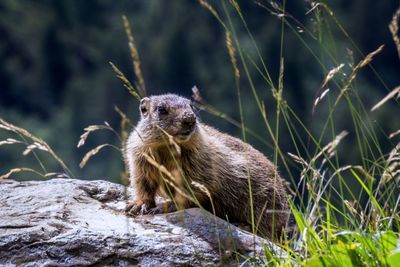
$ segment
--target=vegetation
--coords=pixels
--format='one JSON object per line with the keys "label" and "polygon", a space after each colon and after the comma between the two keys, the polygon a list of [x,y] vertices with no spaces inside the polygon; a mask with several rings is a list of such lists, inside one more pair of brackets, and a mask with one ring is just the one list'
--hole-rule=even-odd
{"label": "vegetation", "polygon": [[[198,69],[170,64],[172,59],[157,58],[155,74],[161,64],[180,73],[181,85],[188,87],[198,79],[209,86],[194,87],[193,96],[199,108],[214,117],[203,116],[213,122],[227,122],[220,128],[236,127],[244,140],[254,144],[269,155],[288,179],[293,196],[291,206],[296,231],[293,236],[281,239],[285,255],[272,255],[266,246],[267,259],[263,259],[265,265],[348,266],[397,266],[400,256],[398,244],[400,220],[399,163],[400,154],[398,108],[399,87],[398,72],[400,59],[399,24],[400,10],[394,5],[387,9],[395,13],[388,16],[388,36],[393,40],[380,42],[378,32],[366,29],[376,39],[361,48],[349,33],[336,11],[324,1],[311,1],[303,6],[307,9],[305,15],[299,15],[299,7],[285,2],[259,2],[240,5],[236,0],[215,2],[199,0],[196,10],[201,6],[205,12],[201,16],[205,22],[221,26],[213,34],[225,37],[224,48],[217,47],[214,56],[227,58],[223,63],[201,62],[203,54],[195,55],[188,53]],[[30,168],[16,168],[6,172],[5,178],[19,171],[30,171],[46,177],[60,175],[74,176],[75,169],[71,170],[44,141],[23,129],[1,119],[0,128],[15,134],[1,142],[0,145],[25,145],[24,155],[33,154],[41,166],[41,171]],[[133,96],[132,102],[147,94],[149,80],[144,74],[151,72],[145,65],[148,57],[144,56],[143,71],[136,46],[140,47],[133,39],[127,16],[123,19],[134,67],[134,83],[122,71],[126,63],[114,60],[108,72],[114,72]],[[107,123],[86,127],[77,147],[83,146],[92,132],[105,129],[117,136],[115,145],[97,135],[101,146],[87,145],[96,147],[83,156],[82,167],[103,148],[110,147],[120,150],[119,143],[126,138],[133,121],[116,106],[121,125],[117,131]],[[274,29],[269,33],[271,49],[263,46],[263,31],[269,29],[268,24],[260,21],[266,17]],[[47,160],[42,152],[48,153],[62,169],[52,173],[46,166]],[[187,69],[200,74],[191,81],[185,76]],[[171,45],[170,49],[159,49],[165,52],[175,53],[183,47]],[[75,123],[80,114],[74,111],[69,119]],[[198,46],[200,41],[193,36],[189,45]],[[83,94],[95,97],[97,91],[93,89]],[[102,80],[95,73],[89,78]],[[372,88],[384,88],[385,94]],[[205,72],[212,65],[213,73]],[[379,57],[385,58],[384,63],[379,63]],[[195,33],[207,32],[200,28]],[[180,5],[170,4],[178,10]],[[103,99],[104,106],[111,104]],[[119,172],[124,171],[119,162]],[[254,8],[257,16],[251,16]],[[248,261],[259,262],[250,257]],[[138,4],[142,8],[148,4]],[[232,82],[221,83],[226,79]],[[104,113],[97,116],[103,119]],[[295,60],[301,56],[300,63]]]}

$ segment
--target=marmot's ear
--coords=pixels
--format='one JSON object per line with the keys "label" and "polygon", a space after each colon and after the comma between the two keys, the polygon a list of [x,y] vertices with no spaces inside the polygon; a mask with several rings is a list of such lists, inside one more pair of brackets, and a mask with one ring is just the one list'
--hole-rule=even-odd
{"label": "marmot's ear", "polygon": [[146,97],[145,97],[141,99],[140,104],[140,111],[142,116],[146,116],[148,114],[150,107],[150,98]]}

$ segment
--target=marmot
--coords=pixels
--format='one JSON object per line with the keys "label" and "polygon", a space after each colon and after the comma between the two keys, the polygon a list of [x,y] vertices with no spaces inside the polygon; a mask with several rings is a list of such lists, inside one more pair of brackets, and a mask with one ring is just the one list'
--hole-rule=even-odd
{"label": "marmot", "polygon": [[[252,212],[250,207],[249,180],[250,176],[254,218],[257,234],[270,238],[281,234],[289,217],[287,195],[282,178],[278,175],[273,163],[266,158],[263,154],[248,144],[239,139],[223,133],[199,121],[191,101],[186,98],[172,94],[144,97],[140,102],[141,119],[128,138],[124,151],[126,164],[129,171],[131,184],[136,192],[136,199],[127,206],[127,212],[132,215],[145,214],[151,214],[163,212],[163,208],[155,205],[155,196],[160,195],[171,200],[164,206],[164,212],[171,212],[181,208],[188,208],[200,205],[218,216],[231,222],[251,223]],[[172,179],[171,176],[180,176],[180,182]]]}

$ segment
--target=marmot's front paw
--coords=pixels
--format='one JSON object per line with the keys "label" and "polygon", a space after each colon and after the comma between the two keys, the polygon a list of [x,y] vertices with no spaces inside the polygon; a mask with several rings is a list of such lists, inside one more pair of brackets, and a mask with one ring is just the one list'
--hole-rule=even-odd
{"label": "marmot's front paw", "polygon": [[172,201],[168,201],[166,202],[157,204],[157,205],[149,210],[147,214],[154,214],[169,213],[177,211],[177,209],[175,205]]}
{"label": "marmot's front paw", "polygon": [[134,215],[132,216],[139,215],[149,214],[150,210],[156,207],[156,206],[154,202],[155,201],[143,202],[133,201],[135,202],[128,203],[128,204],[125,210],[129,215]]}

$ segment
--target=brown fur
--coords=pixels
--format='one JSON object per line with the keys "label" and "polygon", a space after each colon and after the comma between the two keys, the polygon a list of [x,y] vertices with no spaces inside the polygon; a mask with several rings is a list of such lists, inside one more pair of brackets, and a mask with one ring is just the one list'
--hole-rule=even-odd
{"label": "brown fur", "polygon": [[[179,196],[175,189],[164,182],[166,174],[161,172],[159,168],[148,162],[145,155],[151,155],[156,162],[164,167],[173,174],[183,173],[184,182],[175,181],[178,186],[189,195],[193,193],[198,202],[205,208],[213,212],[209,197],[200,187],[191,185],[192,180],[205,186],[210,194],[212,199],[216,215],[224,219],[228,218],[230,222],[251,222],[251,215],[248,178],[250,176],[252,190],[255,221],[258,225],[258,234],[269,237],[280,233],[287,223],[288,215],[287,195],[283,183],[274,166],[263,154],[241,140],[220,132],[213,128],[200,122],[192,109],[190,100],[176,95],[169,94],[146,98],[141,101],[141,119],[136,127],[131,133],[126,145],[125,152],[126,163],[129,170],[131,182],[136,191],[136,198],[128,207],[127,211],[132,214],[156,213],[162,211],[155,203],[155,196],[159,194],[170,199]],[[180,197],[180,207],[185,208],[196,206],[190,199]],[[187,131],[188,122],[194,118],[194,126],[189,136],[179,136],[182,131]],[[180,148],[180,154],[169,141],[165,132],[172,136]],[[159,106],[163,106],[168,114],[160,114]],[[168,211],[176,210],[176,206],[170,202]]]}

